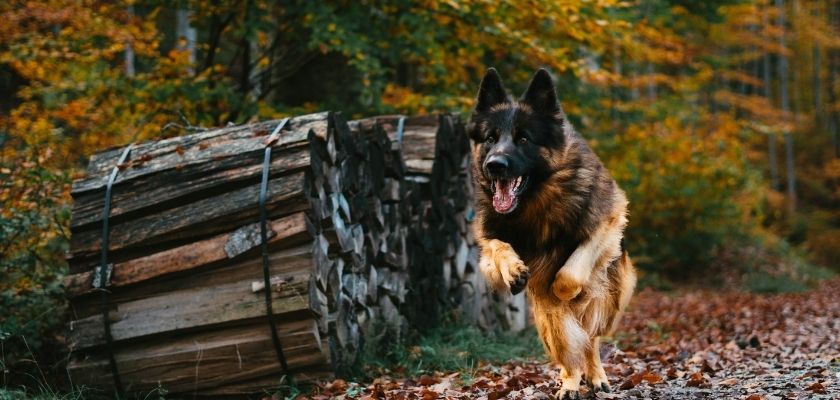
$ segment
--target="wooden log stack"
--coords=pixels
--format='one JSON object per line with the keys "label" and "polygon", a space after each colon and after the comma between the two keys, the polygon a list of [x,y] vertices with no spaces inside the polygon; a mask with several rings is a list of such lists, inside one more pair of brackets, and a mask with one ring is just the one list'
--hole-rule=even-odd
{"label": "wooden log stack", "polygon": [[527,324],[527,304],[524,296],[503,297],[489,290],[478,268],[478,250],[470,224],[474,218],[473,189],[470,164],[470,143],[462,120],[455,114],[442,114],[411,117],[398,115],[373,117],[351,122],[351,128],[366,131],[385,131],[396,153],[400,153],[405,165],[403,184],[400,199],[406,212],[408,231],[406,240],[408,244],[409,295],[405,309],[412,326],[421,329],[435,327],[443,321],[459,318],[468,323],[476,323],[486,330],[522,330]]}
{"label": "wooden log stack", "polygon": [[[220,129],[135,146],[124,164],[116,165],[123,148],[93,155],[84,178],[74,183],[72,193],[75,200],[71,225],[70,273],[65,282],[72,310],[67,339],[73,355],[68,370],[76,383],[96,387],[114,386],[108,355],[113,350],[120,379],[128,392],[145,392],[161,386],[170,392],[209,396],[259,392],[281,383],[282,369],[276,357],[266,313],[258,203],[265,145],[272,146],[266,202],[273,316],[289,368],[299,382],[352,367],[362,344],[360,325],[382,313],[397,327],[405,324],[396,305],[404,295],[404,283],[387,271],[378,274],[366,241],[375,241],[386,265],[404,266],[404,249],[390,232],[392,212],[378,197],[383,182],[371,182],[382,167],[370,158],[367,139],[352,136],[340,114],[320,113],[290,119],[273,144],[265,141],[280,121]],[[105,193],[108,176],[114,166],[120,168],[111,193],[109,275],[105,288],[112,345],[105,340],[101,290],[94,287],[98,273]]]}
{"label": "wooden log stack", "polygon": [[[489,329],[517,329],[525,325],[523,298],[501,299],[488,291],[477,270],[477,251],[470,227],[473,211],[467,137],[459,117],[450,114],[402,119],[398,116],[373,118],[347,123],[339,113],[326,112],[290,118],[272,141],[268,139],[281,120],[210,130],[195,134],[135,145],[121,164],[122,147],[93,155],[83,178],[73,183],[74,204],[71,224],[70,273],[64,282],[72,310],[66,337],[72,353],[68,371],[75,384],[111,390],[115,385],[111,354],[121,383],[127,393],[146,393],[160,387],[171,393],[206,397],[259,393],[287,383],[287,371],[299,382],[348,373],[357,366],[363,345],[381,340],[373,334],[402,335],[408,328],[424,330],[457,313]],[[265,284],[259,202],[265,147],[271,146],[265,201],[269,288]],[[109,241],[104,273],[100,256],[108,179],[116,166],[118,172],[110,192]],[[275,322],[288,371],[281,366],[268,322]],[[270,294],[271,316],[267,313],[266,289]]]}

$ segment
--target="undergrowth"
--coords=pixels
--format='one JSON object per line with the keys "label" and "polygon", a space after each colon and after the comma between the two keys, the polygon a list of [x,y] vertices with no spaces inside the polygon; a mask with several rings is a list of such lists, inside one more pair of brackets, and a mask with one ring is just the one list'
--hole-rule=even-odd
{"label": "undergrowth", "polygon": [[463,377],[471,376],[474,371],[485,363],[502,363],[511,360],[533,360],[544,356],[543,348],[533,327],[517,333],[505,332],[495,333],[483,331],[476,327],[459,323],[450,323],[435,329],[421,336],[406,340],[387,340],[397,335],[378,335],[387,339],[366,343],[361,363],[365,366],[363,376],[358,376],[353,378],[363,378],[388,374],[394,376],[414,377],[436,371],[461,372]]}

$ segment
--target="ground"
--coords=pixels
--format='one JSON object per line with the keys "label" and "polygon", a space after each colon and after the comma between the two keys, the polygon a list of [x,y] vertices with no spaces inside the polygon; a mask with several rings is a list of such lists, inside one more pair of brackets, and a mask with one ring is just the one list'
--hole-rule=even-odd
{"label": "ground", "polygon": [[[584,394],[587,398],[618,399],[840,399],[840,279],[832,279],[807,292],[781,294],[721,293],[710,290],[687,290],[669,294],[647,290],[636,294],[613,340],[602,347],[601,352],[613,389],[613,393]],[[473,372],[437,373],[408,378],[381,377],[365,384],[348,383],[342,380],[326,383],[307,395],[316,399],[340,398],[437,399],[547,399],[559,389],[557,369],[545,362],[533,361],[482,366]]]}

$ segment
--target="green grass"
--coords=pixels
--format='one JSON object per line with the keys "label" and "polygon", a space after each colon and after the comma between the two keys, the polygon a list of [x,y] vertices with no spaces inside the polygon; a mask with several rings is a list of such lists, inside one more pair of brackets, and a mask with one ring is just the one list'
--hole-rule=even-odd
{"label": "green grass", "polygon": [[[832,278],[836,274],[831,270],[810,262],[802,251],[790,246],[786,241],[778,241],[775,246],[768,248],[769,257],[763,260],[752,261],[752,265],[747,261],[748,267],[744,279],[744,285],[747,290],[757,293],[780,293],[805,291],[819,282],[823,280]],[[763,262],[770,265],[776,265],[771,271],[757,264]]]}
{"label": "green grass", "polygon": [[486,333],[476,327],[459,324],[451,324],[436,329],[410,342],[394,343],[368,343],[362,360],[368,376],[377,376],[384,373],[400,376],[414,377],[435,371],[460,372],[470,377],[482,362],[495,363],[502,363],[512,360],[521,361],[544,358],[544,351],[535,331],[532,327],[518,333]]}
{"label": "green grass", "polygon": [[39,388],[23,390],[24,389],[0,389],[0,400],[79,400],[87,398],[82,390],[78,389],[68,392],[59,392],[47,387],[39,387]]}

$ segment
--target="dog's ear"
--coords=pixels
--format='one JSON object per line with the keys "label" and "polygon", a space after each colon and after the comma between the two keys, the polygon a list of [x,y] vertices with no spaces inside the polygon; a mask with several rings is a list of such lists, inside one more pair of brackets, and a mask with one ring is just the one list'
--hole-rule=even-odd
{"label": "dog's ear", "polygon": [[548,71],[542,68],[536,72],[523,96],[522,94],[521,102],[529,105],[537,113],[542,115],[559,116],[562,114],[561,108],[556,95],[553,81]]}
{"label": "dog's ear", "polygon": [[500,78],[497,72],[494,68],[489,68],[481,82],[477,97],[475,112],[478,113],[484,113],[488,111],[495,105],[508,102],[508,98],[506,94]]}

